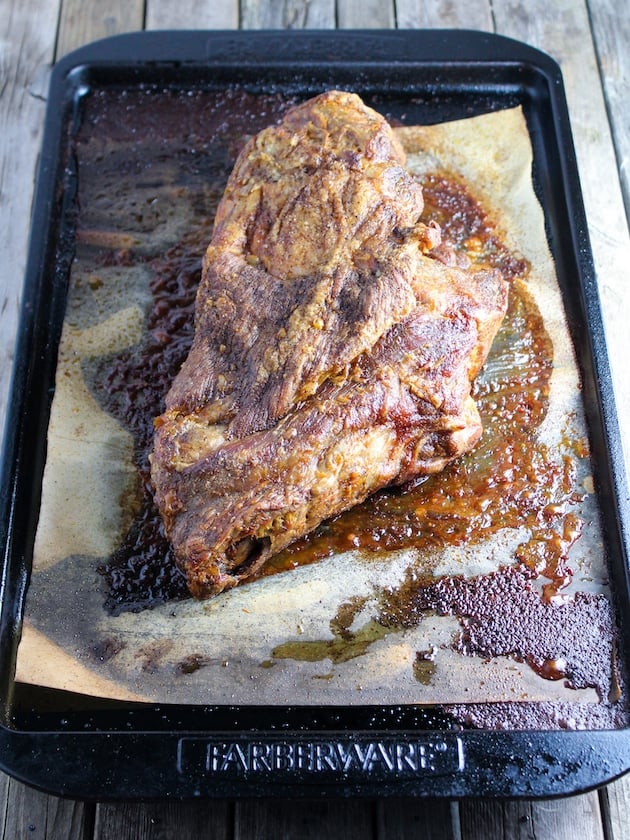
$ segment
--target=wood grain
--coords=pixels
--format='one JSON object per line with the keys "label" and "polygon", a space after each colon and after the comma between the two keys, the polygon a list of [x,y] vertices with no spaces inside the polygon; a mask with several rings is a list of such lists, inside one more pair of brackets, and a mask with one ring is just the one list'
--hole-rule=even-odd
{"label": "wood grain", "polygon": [[91,808],[82,803],[61,799],[38,792],[12,779],[5,782],[7,790],[5,809],[2,819],[2,830],[0,840],[35,840],[84,840],[86,833],[91,835]]}
{"label": "wood grain", "polygon": [[109,0],[105,3],[87,3],[82,0],[63,0],[59,29],[56,57],[58,59],[73,49],[94,40],[130,31],[142,29],[144,21],[144,5],[142,0]]}
{"label": "wood grain", "polygon": [[461,828],[461,840],[476,840],[481,837],[497,840],[579,840],[605,840],[596,792],[587,795],[558,800],[550,800],[541,802],[513,801],[504,802],[476,801],[463,804],[460,810]]}
{"label": "wood grain", "polygon": [[621,14],[619,0],[591,0],[588,4],[590,19],[609,117],[611,121],[612,133],[616,151],[617,165],[621,180],[627,219],[630,224],[630,14],[627,5]]}
{"label": "wood grain", "polygon": [[446,801],[385,800],[377,803],[377,826],[376,837],[380,840],[408,840],[408,838],[421,838],[421,840],[461,840],[458,803]]}
{"label": "wood grain", "polygon": [[617,781],[599,790],[600,805],[602,813],[604,833],[606,840],[624,840],[630,837],[630,775],[627,775]]}
{"label": "wood grain", "polygon": [[269,0],[265,2],[261,0],[241,0],[241,27],[245,29],[303,29],[334,28],[336,20],[335,0]]}
{"label": "wood grain", "polygon": [[493,31],[492,4],[489,0],[467,0],[463,2],[454,2],[454,0],[396,0],[397,27],[402,28],[465,28],[486,31]]}
{"label": "wood grain", "polygon": [[94,825],[93,840],[181,840],[203,838],[214,840],[232,840],[233,807],[230,803],[222,801],[210,802],[172,802],[109,804],[98,806]]}
{"label": "wood grain", "polygon": [[175,3],[170,0],[146,0],[145,29],[230,29],[237,28],[239,24],[239,0],[220,0],[220,2],[208,2],[208,0],[183,0]]}
{"label": "wood grain", "polygon": [[0,15],[0,214],[2,221],[0,228],[0,430],[4,428],[26,259],[36,162],[40,149],[49,68],[53,60],[56,22],[59,8],[59,0],[23,0],[13,13]]}
{"label": "wood grain", "polygon": [[[56,27],[59,16],[59,2],[55,0],[21,0],[11,14],[1,15],[0,25],[0,209],[4,221],[0,228],[0,428],[4,427],[6,407],[26,258],[35,170],[41,142],[49,69],[54,57]],[[34,790],[1,774],[3,797],[2,840],[17,840],[28,837],[82,839],[90,821],[90,811],[81,803],[61,800]]]}
{"label": "wood grain", "polygon": [[317,802],[294,800],[262,801],[245,801],[237,803],[235,809],[234,840],[300,840],[370,840],[374,837],[374,804],[363,800],[353,801],[325,799]]}
{"label": "wood grain", "polygon": [[394,28],[396,20],[395,3],[391,0],[338,0],[337,9],[337,26],[342,29],[351,28],[361,29],[366,28]]}

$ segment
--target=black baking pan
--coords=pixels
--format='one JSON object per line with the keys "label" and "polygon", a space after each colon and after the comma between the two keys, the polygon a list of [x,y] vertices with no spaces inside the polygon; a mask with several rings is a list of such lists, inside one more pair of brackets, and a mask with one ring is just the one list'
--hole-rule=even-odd
{"label": "black baking pan", "polygon": [[68,275],[74,252],[72,210],[77,186],[70,141],[82,118],[82,102],[91,91],[140,87],[148,89],[234,85],[306,96],[334,86],[374,95],[394,114],[421,100],[423,121],[446,121],[522,104],[534,149],[536,187],[546,214],[547,229],[580,368],[598,489],[620,627],[622,657],[627,657],[630,614],[628,568],[628,494],[587,230],[560,71],[549,57],[527,46],[502,37],[467,31],[262,32],[152,32],[131,34],[97,42],[66,56],[53,70],[38,178],[10,408],[3,449],[0,534],[3,548],[0,657],[0,767],[16,778],[56,794],[88,799],[265,796],[345,796],[542,797],[575,793],[606,783],[630,769],[630,733],[624,728],[571,731],[505,731],[456,728],[441,708],[399,707],[316,708],[310,707],[213,707],[121,703],[20,685],[13,678],[39,506],[49,412],[54,389],[56,353],[64,315]]}

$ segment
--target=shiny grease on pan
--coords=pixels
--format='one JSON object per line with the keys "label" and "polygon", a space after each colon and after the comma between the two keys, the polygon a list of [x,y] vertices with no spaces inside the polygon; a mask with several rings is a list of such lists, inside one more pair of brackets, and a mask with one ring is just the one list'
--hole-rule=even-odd
{"label": "shiny grease on pan", "polygon": [[[580,499],[577,464],[587,453],[586,444],[567,435],[564,454],[549,452],[536,436],[547,410],[553,351],[542,317],[527,288],[528,265],[504,246],[493,224],[467,187],[451,173],[435,172],[424,177],[425,221],[438,220],[446,239],[478,265],[498,266],[511,282],[510,307],[485,369],[476,381],[474,395],[484,422],[484,436],[475,449],[440,474],[421,479],[409,487],[388,489],[319,528],[268,562],[263,574],[278,573],[350,549],[360,549],[366,561],[386,550],[410,548],[429,554],[435,546],[471,546],[506,528],[527,527],[530,539],[518,547],[512,566],[471,579],[411,575],[398,589],[381,592],[378,635],[409,626],[431,612],[456,615],[463,627],[456,648],[484,657],[508,655],[527,663],[547,679],[565,679],[575,687],[596,687],[603,700],[615,692],[609,666],[615,651],[592,653],[606,663],[604,675],[580,647],[585,623],[595,617],[614,634],[612,609],[605,596],[579,593],[579,604],[561,593],[572,577],[567,552],[580,535],[581,519],[571,510]],[[211,234],[211,215],[205,205],[196,225],[175,245],[160,255],[140,255],[116,241],[102,245],[102,264],[151,261],[151,299],[142,346],[98,361],[88,376],[99,402],[132,433],[142,492],[133,502],[137,514],[118,551],[101,570],[107,585],[106,608],[115,613],[188,597],[184,579],[177,569],[152,499],[147,457],[152,445],[153,418],[162,411],[164,396],[192,341],[194,298],[200,275],[200,263]],[[260,100],[246,95],[204,94],[212,102],[205,121],[190,125],[190,144],[203,133],[215,131],[221,141],[203,150],[216,175],[213,200],[218,201],[242,135],[257,129],[292,103],[276,97]],[[358,640],[347,627],[339,636],[337,656],[358,656],[373,639]],[[160,146],[148,145],[145,170],[133,174],[137,181],[160,177]],[[170,132],[179,106],[174,96],[165,112],[155,115],[162,134]],[[128,105],[122,100],[103,102],[103,119],[111,119],[108,130],[116,135],[116,113]],[[108,189],[117,189],[118,164],[107,171],[106,160],[100,177]],[[431,653],[419,652],[418,680],[430,673]],[[514,633],[510,615],[524,618],[523,633]],[[187,117],[199,112],[180,103]],[[532,584],[542,577],[541,592]]]}

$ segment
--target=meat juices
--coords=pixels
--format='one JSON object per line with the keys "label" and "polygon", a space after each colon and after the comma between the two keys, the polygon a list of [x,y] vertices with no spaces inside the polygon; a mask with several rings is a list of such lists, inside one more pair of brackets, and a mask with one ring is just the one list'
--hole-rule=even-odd
{"label": "meat juices", "polygon": [[439,228],[418,221],[424,205],[419,185],[404,168],[405,156],[387,122],[352,93],[328,92],[288,111],[281,123],[254,136],[239,155],[220,203],[196,301],[195,334],[191,350],[167,396],[165,412],[157,419],[151,468],[156,500],[178,563],[194,597],[209,597],[255,576],[267,559],[318,525],[384,487],[435,472],[472,447],[481,435],[481,422],[471,394],[471,383],[483,364],[507,308],[507,285],[497,270],[472,271],[457,267],[441,245]]}

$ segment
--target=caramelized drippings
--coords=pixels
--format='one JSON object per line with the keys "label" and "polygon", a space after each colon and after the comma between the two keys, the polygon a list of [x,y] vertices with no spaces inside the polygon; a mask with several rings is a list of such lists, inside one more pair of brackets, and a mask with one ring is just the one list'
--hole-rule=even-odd
{"label": "caramelized drippings", "polygon": [[440,225],[444,238],[459,251],[465,253],[474,265],[498,268],[506,279],[528,276],[529,266],[527,260],[508,249],[504,243],[494,221],[473,196],[465,183],[454,173],[437,172],[427,174],[422,180],[424,203],[424,216]]}
{"label": "caramelized drippings", "polygon": [[565,679],[572,688],[595,688],[602,700],[607,701],[617,690],[617,677],[614,666],[615,650],[615,616],[609,600],[603,595],[579,592],[572,598],[557,602],[542,599],[532,584],[538,573],[524,565],[516,564],[486,575],[470,578],[454,576],[435,579],[430,576],[420,577],[410,571],[402,586],[383,590],[379,595],[380,607],[378,621],[392,631],[417,626],[429,612],[460,617],[461,631],[453,646],[464,654],[485,657],[508,656],[531,667],[543,678],[554,680]]}
{"label": "caramelized drippings", "polygon": [[413,485],[385,490],[331,521],[269,561],[263,573],[272,574],[354,548],[366,552],[410,548],[425,552],[440,546],[480,543],[503,529],[527,527],[532,539],[516,558],[550,579],[545,595],[553,598],[570,580],[566,562],[568,550],[579,534],[580,521],[566,510],[575,502],[575,463],[568,455],[560,459],[538,440],[538,429],[547,412],[554,351],[537,306],[527,288],[528,264],[505,248],[486,213],[460,180],[443,174],[430,176],[423,182],[426,221],[437,220],[443,227],[444,235],[478,267],[499,267],[511,284],[509,308],[485,367],[472,388],[484,425],[484,435],[473,451],[450,465],[441,474],[418,479]]}
{"label": "caramelized drippings", "polygon": [[[511,283],[509,310],[486,365],[473,387],[484,425],[484,434],[476,449],[436,476],[419,478],[412,486],[385,489],[363,504],[322,525],[269,562],[262,574],[273,574],[350,549],[360,549],[366,559],[384,550],[407,548],[429,551],[436,546],[470,544],[482,541],[502,529],[526,526],[532,535],[515,559],[549,578],[548,597],[555,597],[568,578],[567,551],[579,532],[579,522],[567,512],[574,499],[574,481],[570,459],[563,464],[537,440],[537,430],[546,413],[553,360],[552,346],[541,316],[527,288],[528,264],[505,247],[495,225],[461,180],[451,174],[443,172],[427,175],[422,182],[425,199],[424,222],[437,221],[442,227],[445,239],[477,268],[497,266]],[[151,303],[142,345],[111,358],[98,360],[85,374],[99,400],[133,435],[142,489],[141,497],[133,502],[139,513],[117,552],[101,568],[109,586],[108,609],[137,609],[188,595],[184,580],[177,569],[152,498],[148,464],[153,432],[153,418],[163,411],[163,399],[191,344],[193,333],[195,295],[201,272],[201,257],[210,238],[212,216],[231,166],[231,153],[244,126],[238,117],[230,130],[217,122],[217,131],[224,138],[203,149],[215,181],[204,187],[204,204],[199,221],[179,243],[151,262]],[[113,250],[100,243],[100,263],[131,265],[148,259],[128,248]],[[98,176],[113,190],[118,172],[117,155],[99,162]],[[145,166],[151,171],[157,193],[163,149],[144,149]],[[178,189],[191,189],[188,162],[178,176],[183,180]],[[240,114],[238,101],[230,101],[230,113]],[[210,115],[216,122],[221,108],[214,107]],[[253,107],[247,99],[243,113]],[[274,103],[278,112],[286,103]]]}
{"label": "caramelized drippings", "polygon": [[267,574],[309,562],[352,548],[374,551],[407,548],[428,549],[434,546],[480,542],[501,529],[525,525],[537,529],[540,510],[548,510],[545,528],[562,518],[569,500],[563,484],[564,469],[537,439],[537,428],[546,414],[552,362],[552,350],[539,313],[522,282],[513,285],[508,314],[491,353],[486,369],[475,384],[474,392],[485,429],[482,439],[473,451],[434,476],[420,478],[414,485],[386,490],[322,526],[268,563]]}
{"label": "caramelized drippings", "polygon": [[153,264],[154,273],[150,285],[153,303],[147,322],[145,338],[140,352],[136,347],[113,358],[101,360],[93,374],[103,404],[134,436],[136,466],[141,480],[142,493],[138,514],[119,548],[101,569],[108,581],[110,591],[106,605],[114,613],[124,609],[138,610],[156,603],[188,597],[186,582],[176,565],[171,546],[164,533],[161,517],[153,499],[149,461],[153,438],[153,418],[161,412],[168,385],[186,357],[193,337],[195,295],[200,278],[199,256],[209,236],[209,224],[203,224]]}

